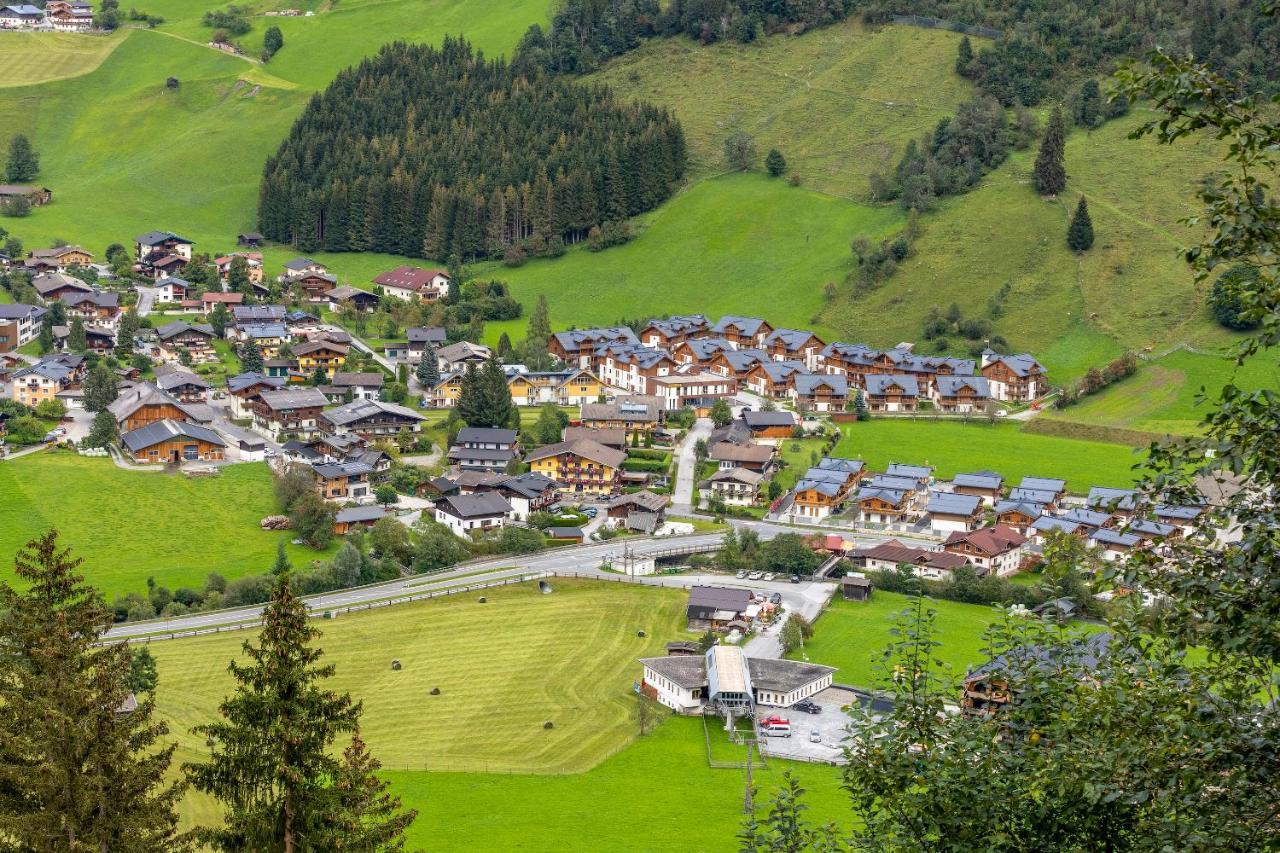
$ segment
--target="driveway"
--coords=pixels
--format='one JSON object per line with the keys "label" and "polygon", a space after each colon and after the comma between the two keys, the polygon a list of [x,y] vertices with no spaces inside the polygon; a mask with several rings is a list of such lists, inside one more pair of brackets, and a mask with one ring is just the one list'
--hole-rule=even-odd
{"label": "driveway", "polygon": [[[843,764],[845,760],[841,749],[849,739],[850,716],[841,709],[857,702],[859,697],[854,692],[836,687],[830,687],[813,696],[811,700],[822,708],[820,714],[810,714],[794,709],[759,708],[759,716],[779,714],[791,722],[792,734],[790,738],[768,737],[761,739],[761,750],[766,756]],[[816,730],[821,741],[811,742],[810,733]]]}
{"label": "driveway", "polygon": [[139,285],[135,286],[138,296],[136,306],[136,312],[139,317],[144,317],[150,314],[158,296],[158,289],[154,288]]}
{"label": "driveway", "polygon": [[713,429],[713,422],[707,418],[699,418],[682,441],[678,461],[677,476],[672,509],[676,512],[688,512],[693,510],[692,501],[697,469],[696,448],[697,441],[708,439]]}

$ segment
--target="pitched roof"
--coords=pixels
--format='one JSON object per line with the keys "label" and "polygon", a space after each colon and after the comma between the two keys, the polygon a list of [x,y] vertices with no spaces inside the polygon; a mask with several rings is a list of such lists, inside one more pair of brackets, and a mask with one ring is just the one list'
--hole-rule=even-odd
{"label": "pitched roof", "polygon": [[759,333],[762,325],[766,325],[764,319],[731,315],[724,315],[711,329],[713,334],[723,335],[731,326],[743,334],[753,336]]}
{"label": "pitched roof", "polygon": [[936,492],[931,494],[926,507],[926,512],[932,515],[955,515],[969,517],[976,513],[982,502],[980,497],[953,493]]}
{"label": "pitched roof", "polygon": [[805,396],[814,394],[819,387],[828,387],[832,394],[839,396],[847,395],[849,390],[846,376],[808,373],[796,373],[792,379],[796,394]]}
{"label": "pitched roof", "polygon": [[477,345],[467,341],[459,341],[436,350],[437,358],[447,363],[471,358],[488,359],[493,353],[488,347]]}
{"label": "pitched roof", "polygon": [[937,385],[938,395],[943,396],[956,396],[966,389],[971,389],[977,397],[990,398],[990,389],[988,380],[984,377],[965,375],[938,375],[935,380]]}
{"label": "pitched roof", "polygon": [[1013,512],[1017,512],[1032,518],[1039,517],[1044,510],[1044,504],[1028,500],[1006,499],[996,504],[995,511],[998,515]]}
{"label": "pitched roof", "polygon": [[1105,528],[1101,528],[1092,532],[1089,536],[1090,541],[1100,544],[1117,546],[1123,548],[1133,548],[1143,541],[1141,537],[1135,534],[1122,532]]}
{"label": "pitched roof", "polygon": [[528,454],[525,460],[530,462],[570,453],[611,468],[619,468],[626,457],[625,452],[608,448],[590,439],[579,439],[574,441],[562,442],[541,447]]}
{"label": "pitched roof", "polygon": [[211,387],[208,382],[198,375],[185,370],[175,370],[157,376],[156,383],[159,388],[166,391],[185,385],[194,385],[207,390]]}
{"label": "pitched roof", "polygon": [[740,467],[728,469],[718,469],[706,482],[738,482],[757,487],[765,478],[764,474]]}
{"label": "pitched roof", "polygon": [[506,514],[512,511],[510,503],[498,491],[482,491],[467,495],[453,495],[440,498],[435,501],[435,507],[460,518],[487,517]]}
{"label": "pitched roof", "polygon": [[457,444],[474,443],[485,443],[514,444],[517,438],[517,431],[508,429],[476,427],[463,427],[459,432],[457,438]]}
{"label": "pitched roof", "polygon": [[373,282],[379,285],[414,291],[418,291],[429,284],[437,276],[449,277],[447,271],[438,269],[424,269],[419,267],[405,266],[399,266],[374,278]]}
{"label": "pitched roof", "polygon": [[443,327],[435,326],[429,327],[413,327],[406,329],[406,338],[409,343],[424,343],[429,342],[433,344],[441,344],[445,342],[446,338],[446,334]]}
{"label": "pitched roof", "polygon": [[963,542],[969,544],[983,555],[989,557],[997,556],[1020,547],[1026,543],[1027,539],[1016,531],[1004,525],[996,525],[992,527],[985,527],[968,533],[957,531],[950,534],[945,544],[949,546]]}
{"label": "pitched roof", "polygon": [[340,354],[345,355],[350,352],[350,347],[344,344],[341,344],[327,340],[319,340],[315,341],[310,341],[294,346],[292,350],[295,356],[305,355],[326,350]]}
{"label": "pitched roof", "polygon": [[1044,373],[1044,368],[1034,357],[1027,353],[1015,355],[1006,355],[994,354],[990,357],[991,363],[998,362],[1004,363],[1012,373],[1019,377],[1025,377],[1034,373]]}
{"label": "pitched roof", "polygon": [[706,662],[702,654],[696,655],[676,655],[638,659],[643,665],[682,688],[691,690],[707,685]]}
{"label": "pitched roof", "polygon": [[88,292],[92,290],[90,285],[79,279],[64,273],[51,272],[36,276],[32,282],[35,289],[41,297],[60,289],[69,287]]}
{"label": "pitched roof", "polygon": [[873,374],[865,377],[866,390],[869,395],[883,395],[889,393],[895,387],[908,396],[919,396],[919,387],[915,376],[892,374]]}
{"label": "pitched roof", "polygon": [[216,446],[225,447],[225,442],[212,430],[194,423],[170,420],[160,420],[121,435],[121,441],[127,449],[134,452],[174,438],[185,438],[207,442]]}
{"label": "pitched roof", "polygon": [[1089,506],[1108,509],[1131,510],[1135,508],[1140,496],[1138,491],[1134,489],[1124,489],[1094,486],[1090,489],[1086,501]]}
{"label": "pitched roof", "polygon": [[623,506],[633,506],[653,512],[658,512],[665,508],[670,502],[670,497],[666,495],[661,495],[645,490],[636,493],[620,495],[612,500],[609,505],[610,509]]}
{"label": "pitched roof", "polygon": [[911,465],[899,463],[892,463],[887,466],[885,476],[911,478],[921,481],[926,481],[931,477],[933,469],[931,466],[927,466]]}
{"label": "pitched roof", "polygon": [[497,487],[501,490],[510,491],[527,498],[537,498],[549,490],[558,489],[560,484],[550,478],[534,472],[529,472],[518,476],[507,478]]}
{"label": "pitched roof", "polygon": [[1066,488],[1066,481],[1063,479],[1028,476],[1024,476],[1018,487],[1025,489],[1044,491],[1049,491],[1057,493],[1065,492]]}
{"label": "pitched roof", "polygon": [[156,329],[157,335],[160,340],[166,340],[191,331],[212,338],[215,334],[211,326],[203,324],[190,324],[181,320],[176,320]]}
{"label": "pitched roof", "polygon": [[339,523],[352,523],[366,521],[377,521],[387,516],[387,511],[385,507],[374,505],[372,506],[364,506],[350,507],[339,510],[335,517],[335,521]]}
{"label": "pitched roof", "polygon": [[357,400],[324,412],[324,417],[335,426],[346,426],[367,418],[383,414],[391,414],[417,421],[423,421],[426,417],[411,409],[397,404],[375,400]]}
{"label": "pitched roof", "polygon": [[807,662],[782,659],[747,657],[747,664],[753,688],[780,693],[789,693],[836,672],[835,668],[829,666]]}
{"label": "pitched roof", "polygon": [[1009,499],[1014,500],[1044,504],[1053,504],[1057,499],[1057,492],[1052,490],[1042,490],[1019,487],[1016,487],[1009,490]]}
{"label": "pitched roof", "polygon": [[615,341],[640,346],[640,341],[632,329],[626,326],[618,326],[566,331],[555,333],[554,337],[567,352],[577,352],[584,343],[591,342],[593,345],[603,341]]}
{"label": "pitched roof", "polygon": [[135,238],[134,242],[141,245],[152,246],[160,244],[171,240],[177,242],[185,244],[192,244],[193,241],[188,240],[168,231],[153,230],[146,233]]}
{"label": "pitched roof", "polygon": [[713,460],[720,461],[762,463],[766,463],[773,458],[774,451],[772,447],[761,445],[740,445],[727,442],[721,442],[712,446],[709,451],[708,457]]}
{"label": "pitched roof", "polygon": [[751,604],[752,594],[749,589],[706,585],[695,585],[690,588],[688,600],[688,606],[710,608],[716,610],[726,610],[738,613],[743,612]]}
{"label": "pitched roof", "polygon": [[339,386],[380,387],[384,384],[384,375],[379,372],[349,372],[339,371],[334,373],[330,385]]}
{"label": "pitched roof", "polygon": [[747,410],[742,413],[741,418],[751,429],[764,429],[769,427],[780,426],[793,427],[796,422],[794,415],[788,411],[775,411],[769,412],[761,411]]}
{"label": "pitched roof", "polygon": [[[328,400],[321,391],[315,388],[309,388],[262,391],[258,396],[266,406],[275,411],[284,411],[296,409],[317,407],[322,408],[328,404]],[[326,415],[332,416],[332,411]]]}
{"label": "pitched roof", "polygon": [[909,564],[946,569],[956,568],[967,564],[968,560],[961,555],[945,551],[937,551],[906,546],[898,540],[891,539],[868,548],[860,549],[853,552],[854,556],[866,559],[872,559],[900,564]]}
{"label": "pitched roof", "polygon": [[787,351],[797,351],[803,349],[806,344],[813,340],[817,340],[819,345],[823,343],[812,332],[805,330],[783,328],[774,330],[765,338],[764,347],[770,347],[780,342]]}
{"label": "pitched roof", "polygon": [[1003,479],[1002,475],[991,473],[983,473],[965,474],[956,474],[952,481],[954,486],[979,489],[998,490],[1002,487]]}
{"label": "pitched roof", "polygon": [[316,266],[323,267],[324,265],[318,263],[308,258],[302,257],[297,257],[283,264],[284,269],[292,271],[300,271],[312,266]]}

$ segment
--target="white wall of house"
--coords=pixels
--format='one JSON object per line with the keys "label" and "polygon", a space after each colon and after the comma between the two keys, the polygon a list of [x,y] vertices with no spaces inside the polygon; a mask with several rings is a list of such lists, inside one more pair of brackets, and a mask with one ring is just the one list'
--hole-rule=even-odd
{"label": "white wall of house", "polygon": [[679,713],[691,714],[696,713],[701,709],[703,702],[700,688],[692,689],[681,687],[653,670],[646,665],[643,670],[644,683],[652,687],[657,695],[657,701]]}
{"label": "white wall of house", "polygon": [[953,532],[969,533],[974,528],[969,518],[964,518],[934,514],[930,516],[930,528],[935,535],[946,536]]}
{"label": "white wall of house", "polygon": [[789,707],[800,701],[816,694],[832,685],[832,674],[828,673],[822,677],[799,688],[785,693],[770,691],[758,690],[756,696],[756,703],[763,706],[776,707]]}
{"label": "white wall of house", "polygon": [[435,520],[449,527],[456,535],[469,539],[469,531],[497,528],[504,526],[507,516],[503,515],[466,519],[461,519],[446,512],[441,509],[435,509]]}

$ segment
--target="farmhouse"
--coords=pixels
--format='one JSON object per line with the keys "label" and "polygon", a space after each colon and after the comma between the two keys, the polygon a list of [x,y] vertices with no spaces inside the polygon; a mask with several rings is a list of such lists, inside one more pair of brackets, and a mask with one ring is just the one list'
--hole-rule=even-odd
{"label": "farmhouse", "polygon": [[434,502],[434,510],[435,520],[447,526],[457,534],[465,537],[472,531],[484,531],[502,527],[511,516],[512,507],[504,496],[493,490],[466,495],[455,495],[443,497]]}
{"label": "farmhouse", "polygon": [[374,278],[373,282],[384,294],[408,301],[416,297],[424,301],[435,301],[448,296],[450,279],[447,271],[436,269],[426,269],[408,266],[399,266]]}
{"label": "farmhouse", "polygon": [[726,703],[739,710],[756,706],[790,707],[830,686],[835,672],[834,668],[817,664],[781,659],[749,658],[743,649],[733,646],[715,645],[703,655],[676,654],[638,660],[644,668],[640,688],[643,694],[681,714],[700,714],[711,708],[723,707]]}
{"label": "farmhouse", "polygon": [[92,253],[79,246],[63,245],[58,247],[47,249],[37,249],[30,251],[24,265],[28,271],[36,273],[51,272],[64,272],[72,266],[87,267],[92,263],[93,257]]}
{"label": "farmhouse", "polygon": [[562,442],[535,449],[526,458],[532,471],[562,484],[566,490],[575,493],[600,494],[610,494],[618,488],[621,465],[627,456],[624,452],[607,448],[590,439],[581,439],[571,442]]}
{"label": "farmhouse", "polygon": [[944,545],[945,551],[962,556],[978,568],[978,575],[993,574],[1000,577],[1012,575],[1019,570],[1023,556],[1023,547],[1027,541],[1026,537],[1011,528],[997,525],[969,532],[956,531],[949,535]]}
{"label": "farmhouse", "polygon": [[325,463],[314,465],[313,470],[320,495],[327,500],[360,500],[370,495],[370,476],[373,472],[372,467],[364,462],[344,462]]}
{"label": "farmhouse", "polygon": [[376,400],[360,399],[319,414],[316,421],[317,428],[326,435],[343,434],[355,434],[369,441],[378,436],[395,436],[403,429],[412,433],[419,431],[424,417],[411,409],[400,405]]}
{"label": "farmhouse", "polygon": [[335,535],[344,535],[355,530],[362,530],[371,528],[380,520],[387,516],[387,511],[383,506],[368,506],[348,507],[338,511],[335,517],[333,531]]}
{"label": "farmhouse", "polygon": [[226,443],[212,430],[194,423],[166,419],[153,422],[123,434],[120,439],[121,443],[137,463],[176,463],[184,461],[222,461],[225,457]]}
{"label": "farmhouse", "polygon": [[184,422],[209,423],[213,418],[212,412],[197,404],[184,403],[152,383],[141,382],[119,394],[116,400],[108,405],[108,409],[115,417],[122,433],[138,429],[149,424],[165,420]]}
{"label": "farmhouse", "polygon": [[87,3],[70,0],[49,0],[44,11],[46,21],[55,31],[64,32],[87,32],[93,27],[93,7]]}
{"label": "farmhouse", "polygon": [[34,29],[44,21],[44,13],[40,8],[27,4],[0,7],[0,29]]}

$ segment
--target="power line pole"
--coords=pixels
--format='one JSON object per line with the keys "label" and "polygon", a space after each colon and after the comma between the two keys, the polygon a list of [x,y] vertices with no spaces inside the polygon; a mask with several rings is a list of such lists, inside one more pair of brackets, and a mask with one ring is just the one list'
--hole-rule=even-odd
{"label": "power line pole", "polygon": [[749,815],[753,814],[754,808],[753,804],[752,759],[752,748],[755,742],[754,738],[747,738],[746,784],[743,809],[745,814]]}

